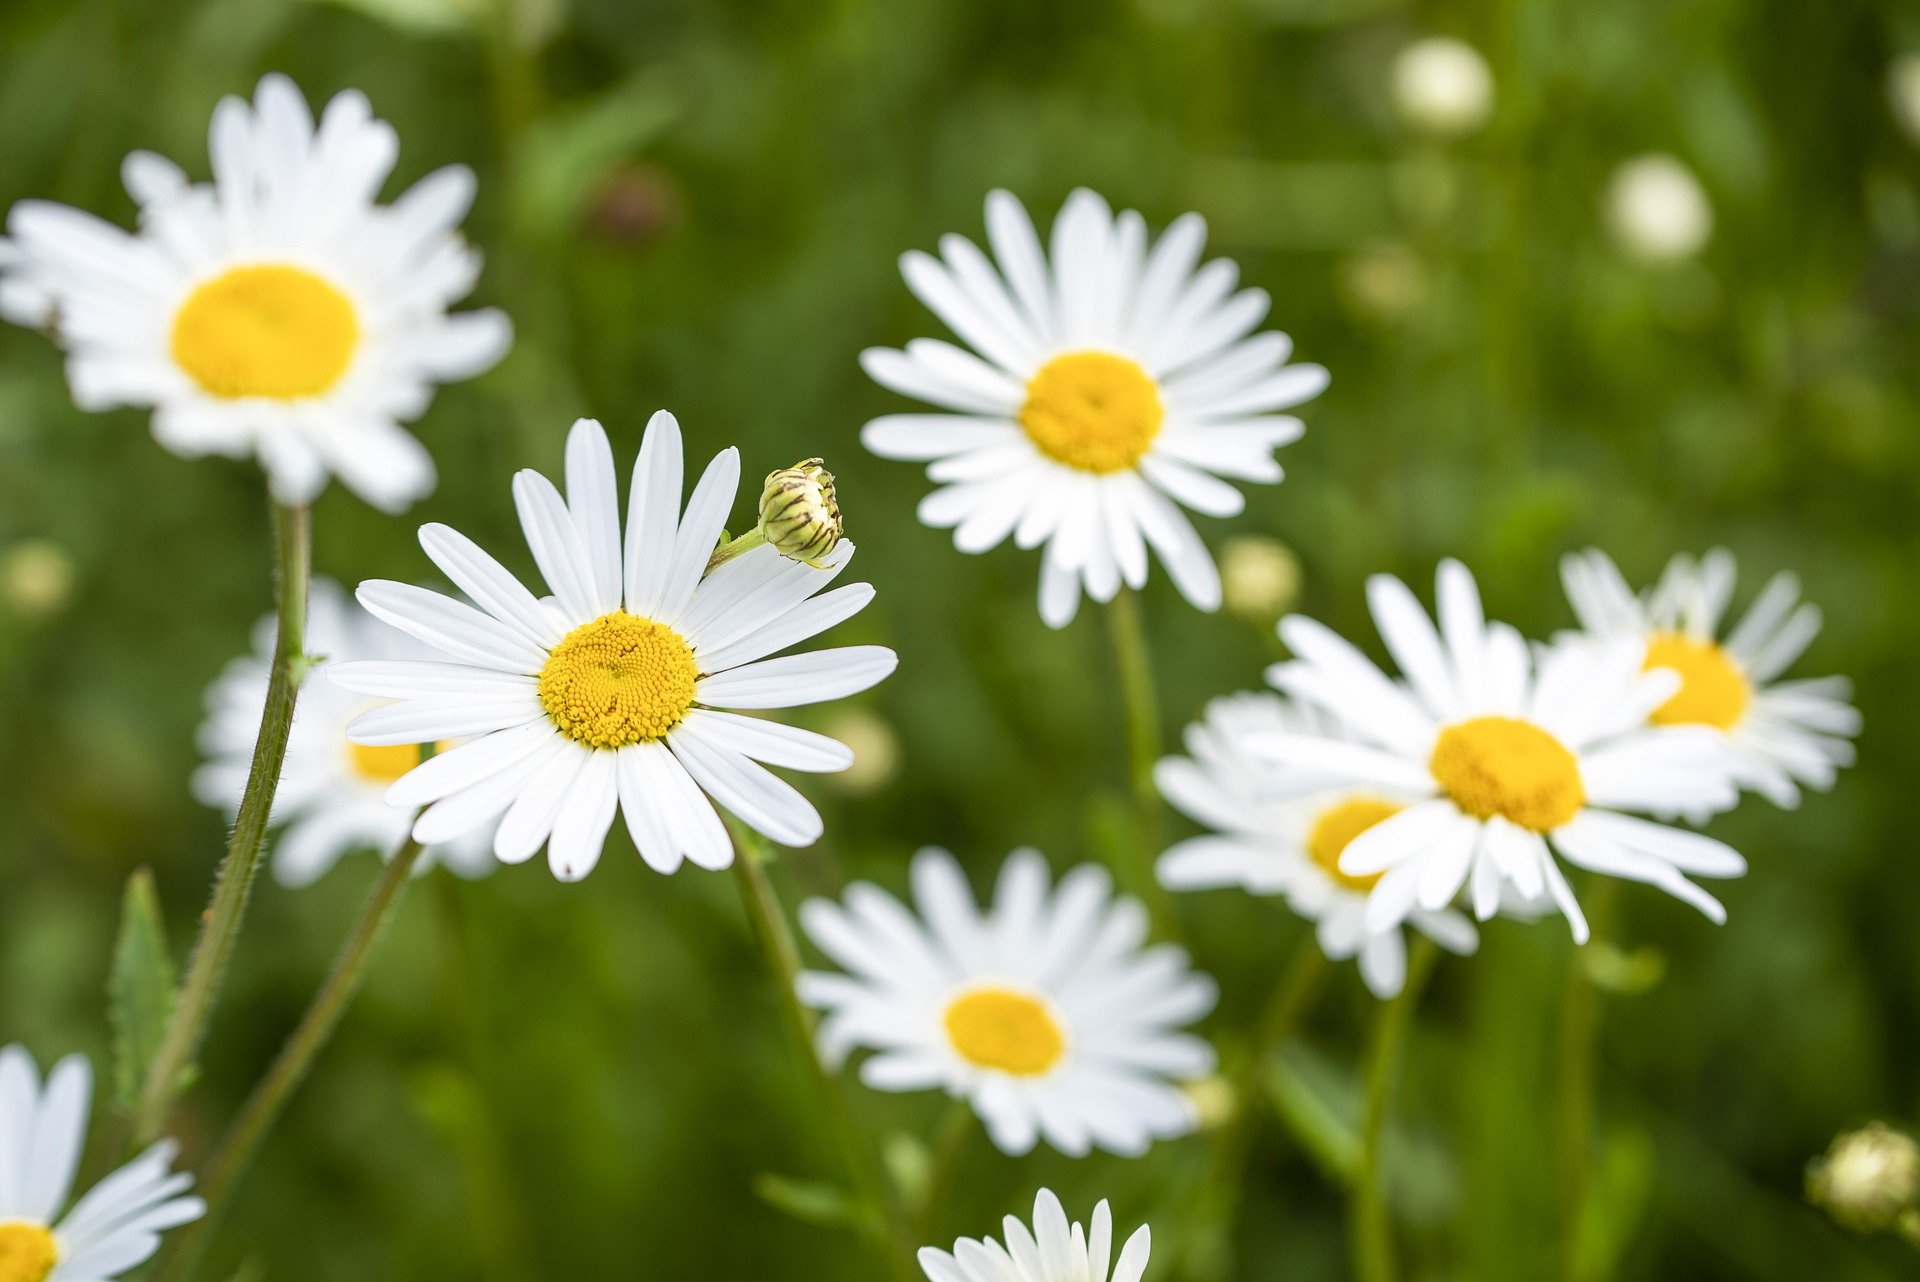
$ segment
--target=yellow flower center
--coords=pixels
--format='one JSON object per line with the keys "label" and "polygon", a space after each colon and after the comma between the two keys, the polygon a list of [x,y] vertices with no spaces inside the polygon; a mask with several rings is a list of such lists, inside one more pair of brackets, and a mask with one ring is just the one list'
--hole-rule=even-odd
{"label": "yellow flower center", "polygon": [[1750,683],[1736,661],[1717,643],[1673,633],[1662,633],[1650,640],[1644,665],[1647,670],[1662,668],[1676,670],[1683,680],[1679,691],[1651,714],[1651,720],[1660,725],[1705,724],[1728,730],[1737,725],[1745,714],[1752,694]]}
{"label": "yellow flower center", "polygon": [[1048,456],[1068,466],[1095,473],[1110,473],[1131,468],[1147,453],[1161,427],[1164,413],[1158,385],[1138,363],[1123,357],[1095,350],[1067,353],[1050,360],[1027,383],[1027,400],[1017,415],[1021,425],[1035,445]]}
{"label": "yellow flower center", "polygon": [[1382,874],[1355,876],[1342,872],[1339,866],[1340,857],[1351,842],[1365,831],[1402,810],[1401,805],[1383,800],[1352,796],[1323,810],[1313,823],[1307,838],[1307,850],[1312,861],[1336,883],[1346,889],[1362,893],[1370,891]]}
{"label": "yellow flower center", "polygon": [[208,393],[225,399],[260,398],[287,400],[316,396],[328,391],[347,370],[362,335],[353,303],[337,287],[306,269],[280,263],[236,267],[198,286],[174,316],[170,347],[174,361]]}
{"label": "yellow flower center", "polygon": [[1438,737],[1428,765],[1434,778],[1462,811],[1481,820],[1497,816],[1536,832],[1547,832],[1574,818],[1586,801],[1576,756],[1549,733],[1526,721],[1500,716],[1478,717],[1446,727]]}
{"label": "yellow flower center", "polygon": [[59,1260],[58,1246],[51,1232],[37,1224],[20,1221],[0,1223],[0,1282],[45,1282]]}
{"label": "yellow flower center", "polygon": [[665,737],[685,716],[693,702],[698,670],[689,646],[675,630],[652,620],[617,610],[572,630],[553,648],[538,677],[538,696],[549,717],[564,735],[588,747],[614,749]]}
{"label": "yellow flower center", "polygon": [[1017,1076],[1034,1077],[1045,1075],[1056,1067],[1066,1054],[1066,1035],[1050,1007],[1037,997],[1011,988],[990,985],[971,989],[953,1000],[944,1014],[944,1026],[956,1053],[973,1065]]}
{"label": "yellow flower center", "polygon": [[[361,779],[374,784],[390,784],[412,770],[421,761],[420,744],[386,745],[364,745],[350,742],[346,744],[350,768]],[[434,747],[436,753],[445,752],[455,744],[451,740],[438,742]]]}

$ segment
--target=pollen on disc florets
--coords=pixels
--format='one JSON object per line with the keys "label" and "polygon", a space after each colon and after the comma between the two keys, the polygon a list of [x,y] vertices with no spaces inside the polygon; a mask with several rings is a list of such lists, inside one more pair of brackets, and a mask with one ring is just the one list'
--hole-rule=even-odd
{"label": "pollen on disc florets", "polygon": [[0,1282],[44,1282],[59,1261],[58,1243],[50,1231],[41,1225],[24,1221],[0,1222]]}
{"label": "pollen on disc florets", "polygon": [[769,544],[790,559],[817,566],[838,543],[844,533],[833,474],[825,469],[822,459],[813,458],[767,475],[759,503],[759,530]]}
{"label": "pollen on disc florets", "polygon": [[231,268],[197,286],[174,315],[169,347],[175,363],[206,392],[224,399],[260,398],[290,400],[321,395],[331,389],[347,371],[360,342],[361,325],[353,304],[338,287],[305,268],[284,264],[256,264]]}
{"label": "pollen on disc florets", "polygon": [[1498,816],[1534,832],[1548,832],[1572,819],[1584,805],[1586,798],[1576,756],[1551,734],[1527,721],[1501,716],[1482,716],[1451,725],[1440,732],[1428,764],[1434,778],[1464,813],[1483,820]]}
{"label": "pollen on disc florets", "polygon": [[1057,356],[1040,368],[1027,383],[1027,398],[1017,417],[1020,424],[1037,448],[1056,461],[1080,470],[1103,474],[1131,469],[1148,453],[1163,424],[1164,410],[1158,384],[1137,362],[1120,355],[1098,351],[1077,351]]}
{"label": "pollen on disc florets", "polygon": [[1660,725],[1705,724],[1729,731],[1742,720],[1751,698],[1751,684],[1735,660],[1717,643],[1676,633],[1662,633],[1650,639],[1644,664],[1645,669],[1672,669],[1683,679],[1680,690],[1651,714],[1651,721]]}
{"label": "pollen on disc florets", "polygon": [[1371,828],[1403,810],[1400,804],[1370,797],[1350,797],[1330,806],[1317,816],[1308,834],[1306,845],[1309,857],[1326,875],[1343,888],[1365,894],[1380,880],[1381,874],[1351,875],[1340,870],[1340,857],[1352,841]]}
{"label": "pollen on disc florets", "polygon": [[969,989],[950,1001],[942,1020],[953,1049],[970,1064],[1020,1077],[1038,1077],[1053,1071],[1066,1056],[1067,1036],[1050,1006],[1038,997],[1011,987],[990,984]]}
{"label": "pollen on disc florets", "polygon": [[615,749],[663,738],[682,721],[693,704],[698,668],[689,647],[677,631],[656,621],[617,610],[574,629],[553,648],[538,677],[538,697],[549,718],[564,736],[591,748]]}

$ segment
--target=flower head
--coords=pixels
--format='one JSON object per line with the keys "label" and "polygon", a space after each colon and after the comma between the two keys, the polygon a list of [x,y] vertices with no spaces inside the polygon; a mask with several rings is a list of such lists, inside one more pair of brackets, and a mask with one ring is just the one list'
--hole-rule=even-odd
{"label": "flower head", "polygon": [[447,314],[477,281],[481,259],[456,232],[475,192],[472,172],[458,165],[435,171],[386,207],[375,200],[397,157],[398,137],[356,90],[337,94],[315,123],[299,90],[282,75],[263,77],[252,103],[230,96],[217,105],[209,134],[213,182],[193,184],[173,162],[144,151],[126,158],[123,180],[139,208],[139,231],[129,234],[85,212],[38,200],[14,206],[0,248],[0,313],[17,323],[51,327],[68,352],[68,381],[81,408],[150,407],[155,438],[178,455],[257,456],[282,503],[310,502],[333,475],[374,506],[396,511],[431,490],[436,475],[430,454],[399,425],[426,410],[435,384],[468,378],[492,366],[508,348],[511,327],[498,311]]}
{"label": "flower head", "polygon": [[34,1061],[20,1045],[0,1049],[0,1282],[104,1282],[132,1270],[153,1256],[165,1231],[199,1218],[206,1210],[201,1199],[185,1195],[193,1177],[169,1170],[178,1147],[170,1141],[157,1143],[67,1207],[85,1143],[92,1084],[91,1066],[83,1056],[70,1056],[57,1063],[42,1086]]}
{"label": "flower head", "polygon": [[827,1014],[820,1028],[821,1053],[836,1064],[859,1046],[876,1052],[861,1067],[862,1080],[879,1090],[941,1089],[971,1102],[1002,1151],[1027,1153],[1040,1139],[1075,1157],[1095,1148],[1137,1156],[1154,1140],[1189,1133],[1198,1122],[1192,1103],[1171,1081],[1201,1077],[1214,1066],[1210,1046],[1180,1029],[1210,1011],[1216,996],[1212,980],[1190,969],[1184,952],[1171,945],[1144,947],[1147,914],[1135,899],[1114,900],[1107,872],[1091,864],[1076,869],[1051,888],[1045,860],[1032,850],[1013,853],[1003,866],[991,909],[980,911],[956,862],[944,851],[922,850],[910,869],[918,914],[872,884],[850,886],[841,903],[815,899],[802,906],[800,922],[814,943],[849,974],[812,972],[801,977],[801,997]]}
{"label": "flower head", "polygon": [[1828,1210],[1837,1221],[1856,1232],[1880,1232],[1894,1229],[1903,1218],[1920,1214],[1920,1147],[1911,1136],[1875,1121],[1863,1128],[1836,1136],[1827,1153],[1810,1164],[1807,1173],[1808,1199]]}
{"label": "flower head", "polygon": [[421,546],[473,605],[406,584],[369,580],[357,592],[367,611],[440,652],[434,662],[364,661],[333,665],[328,672],[346,690],[396,702],[364,713],[348,728],[352,741],[370,747],[467,738],[400,777],[385,794],[392,805],[425,806],[413,833],[423,843],[443,842],[498,821],[492,849],[503,862],[523,862],[545,846],[554,875],[576,881],[596,866],[616,812],[622,814],[644,860],[667,873],[688,859],[705,868],[726,868],[734,853],[713,801],[777,842],[802,847],[819,838],[822,822],[812,804],[763,765],[813,772],[842,771],[852,754],[834,739],[741,712],[826,702],[866,689],[891,674],[897,658],[882,646],[855,646],[770,658],[858,613],[874,596],[865,583],[824,591],[854,555],[843,541],[818,569],[761,546],[706,571],[738,486],[739,456],[730,448],[711,461],[682,512],[682,442],[677,420],[662,411],[649,423],[635,466],[623,540],[612,446],[598,422],[579,420],[567,440],[565,497],[543,474],[522,470],[512,486],[523,529],[551,596],[539,598],[473,542],[442,524],[421,527]]}
{"label": "flower head", "polygon": [[1280,332],[1249,336],[1269,309],[1264,290],[1235,291],[1238,269],[1225,259],[1198,265],[1206,230],[1198,215],[1184,215],[1150,246],[1144,219],[1132,210],[1115,215],[1101,197],[1084,189],[1073,192],[1054,224],[1047,254],[1019,200],[1001,190],[986,199],[986,223],[994,260],[961,236],[943,238],[940,259],[914,251],[901,260],[908,287],[979,355],[934,338],[862,353],[863,368],[881,385],[951,412],[887,415],[867,424],[862,441],[881,457],[924,462],[937,489],[919,507],[923,523],[953,530],[957,549],[982,553],[1011,537],[1022,549],[1045,546],[1040,575],[1039,613],[1050,626],[1063,627],[1076,613],[1082,591],[1099,602],[1146,581],[1150,546],[1189,601],[1210,612],[1222,601],[1219,572],[1179,505],[1218,517],[1238,513],[1244,499],[1226,479],[1275,483],[1283,476],[1271,453],[1303,432],[1300,420],[1278,412],[1314,398],[1328,383],[1322,366],[1287,364],[1292,342]]}
{"label": "flower head", "polygon": [[833,474],[826,470],[821,459],[814,458],[768,475],[759,500],[759,528],[768,543],[786,558],[819,567],[844,534]]}
{"label": "flower head", "polygon": [[1036,1198],[1032,1229],[1012,1215],[1003,1220],[1004,1244],[991,1238],[957,1240],[951,1253],[933,1248],[922,1248],[918,1261],[930,1282],[1141,1282],[1151,1249],[1151,1231],[1143,1225],[1130,1236],[1115,1262],[1112,1256],[1112,1215],[1106,1200],[1097,1204],[1089,1227],[1069,1223],[1061,1203],[1051,1191],[1042,1190]]}

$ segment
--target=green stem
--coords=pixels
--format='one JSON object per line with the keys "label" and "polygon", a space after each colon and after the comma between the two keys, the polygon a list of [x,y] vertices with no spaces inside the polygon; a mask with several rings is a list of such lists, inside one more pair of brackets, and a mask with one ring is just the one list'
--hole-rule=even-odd
{"label": "green stem", "polygon": [[1414,1006],[1436,958],[1436,946],[1423,936],[1418,940],[1410,956],[1405,984],[1398,995],[1381,1006],[1367,1055],[1361,1157],[1356,1175],[1350,1224],[1355,1272],[1361,1282],[1393,1282],[1398,1275],[1392,1238],[1392,1228],[1385,1200],[1385,1175],[1381,1162],[1386,1119]]}
{"label": "green stem", "polygon": [[1153,861],[1163,847],[1163,807],[1153,776],[1161,745],[1161,717],[1146,629],[1137,594],[1123,586],[1106,611],[1119,676],[1127,724],[1129,779],[1136,806],[1136,840],[1131,844],[1134,866],[1129,870],[1134,892],[1144,898],[1163,937],[1177,938],[1180,932],[1172,900],[1154,874]]}
{"label": "green stem", "polygon": [[914,1245],[906,1236],[903,1217],[877,1156],[861,1130],[839,1079],[827,1070],[816,1049],[813,1013],[800,1001],[797,984],[801,971],[799,949],[766,870],[773,853],[758,834],[741,823],[728,821],[737,852],[732,869],[770,977],[783,1020],[867,1208],[868,1235],[875,1250],[884,1258],[888,1273],[902,1282],[915,1282]]}
{"label": "green stem", "polygon": [[951,1100],[936,1139],[926,1185],[913,1218],[916,1239],[930,1241],[936,1217],[946,1199],[958,1167],[975,1129],[975,1115],[970,1105],[963,1099]]}
{"label": "green stem", "polygon": [[193,955],[159,1046],[147,1070],[132,1119],[132,1146],[141,1149],[160,1136],[177,1093],[183,1088],[209,1022],[244,915],[263,847],[274,796],[282,769],[298,691],[305,672],[304,640],[310,565],[311,525],[309,509],[273,505],[276,550],[277,633],[260,729],[243,795]]}
{"label": "green stem", "polygon": [[1588,972],[1589,948],[1603,942],[1610,933],[1618,902],[1619,881],[1601,877],[1587,896],[1589,945],[1571,949],[1562,1001],[1559,1046],[1559,1085],[1555,1135],[1560,1204],[1560,1242],[1562,1277],[1568,1282],[1585,1282],[1588,1275],[1581,1246],[1592,1145],[1595,1084],[1595,1059],[1600,1017],[1601,993]]}
{"label": "green stem", "polygon": [[756,525],[754,529],[720,544],[711,555],[707,568],[709,572],[735,557],[766,543],[766,536],[763,530]]}
{"label": "green stem", "polygon": [[236,1184],[295,1091],[302,1084],[360,988],[371,954],[389,921],[421,855],[421,844],[409,837],[389,860],[341,949],[328,976],[295,1029],[203,1167],[198,1191],[208,1205],[204,1217],[174,1236],[156,1272],[154,1282],[171,1282],[190,1273],[229,1205]]}

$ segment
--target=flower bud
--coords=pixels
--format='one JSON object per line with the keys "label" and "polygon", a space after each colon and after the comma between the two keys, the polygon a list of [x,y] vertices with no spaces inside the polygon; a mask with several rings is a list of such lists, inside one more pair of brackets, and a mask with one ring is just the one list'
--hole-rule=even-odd
{"label": "flower bud", "polygon": [[29,539],[15,544],[0,555],[0,599],[10,611],[21,617],[35,620],[48,618],[60,612],[71,598],[76,574],[72,559],[59,544],[47,539]]}
{"label": "flower bud", "polygon": [[1839,1134],[1825,1155],[1809,1164],[1806,1180],[1808,1200],[1824,1208],[1840,1225],[1860,1233],[1885,1232],[1899,1227],[1903,1217],[1912,1214],[1920,1197],[1920,1145],[1911,1137],[1876,1121],[1858,1130]]}
{"label": "flower bud", "polygon": [[815,566],[836,546],[843,534],[833,475],[824,468],[822,459],[814,458],[768,475],[759,503],[759,527],[767,542],[785,557]]}
{"label": "flower bud", "polygon": [[1399,53],[1392,67],[1393,94],[1399,111],[1412,125],[1438,136],[1464,135],[1480,127],[1491,116],[1494,94],[1491,73],[1483,56],[1466,42],[1446,37],[1431,37],[1414,42]]}
{"label": "flower bud", "polygon": [[1224,541],[1220,562],[1224,605],[1229,612],[1262,626],[1271,625],[1294,606],[1299,594],[1302,574],[1298,559],[1290,549],[1278,540],[1262,535],[1238,535]]}
{"label": "flower bud", "polygon": [[1629,255],[1652,263],[1686,258],[1700,251],[1712,236],[1713,214],[1706,193],[1691,170],[1670,155],[1650,154],[1626,162],[1616,170],[1608,186],[1606,213],[1615,240]]}

